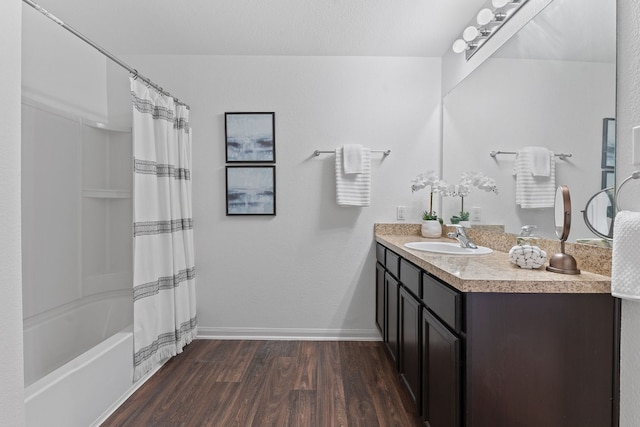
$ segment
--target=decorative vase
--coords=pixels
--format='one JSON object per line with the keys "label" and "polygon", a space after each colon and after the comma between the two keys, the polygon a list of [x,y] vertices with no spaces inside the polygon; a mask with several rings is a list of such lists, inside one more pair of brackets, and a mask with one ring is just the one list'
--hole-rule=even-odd
{"label": "decorative vase", "polygon": [[421,233],[423,237],[432,238],[438,238],[442,236],[442,226],[438,220],[423,220],[421,228]]}

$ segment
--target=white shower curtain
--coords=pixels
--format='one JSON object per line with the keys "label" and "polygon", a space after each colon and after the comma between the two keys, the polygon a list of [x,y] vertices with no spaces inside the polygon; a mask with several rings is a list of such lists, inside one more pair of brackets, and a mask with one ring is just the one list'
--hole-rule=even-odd
{"label": "white shower curtain", "polygon": [[141,81],[132,78],[134,167],[134,380],[138,379],[164,359],[182,352],[183,347],[195,338],[197,330],[191,191],[191,136],[188,107],[177,103],[171,98],[161,94]]}

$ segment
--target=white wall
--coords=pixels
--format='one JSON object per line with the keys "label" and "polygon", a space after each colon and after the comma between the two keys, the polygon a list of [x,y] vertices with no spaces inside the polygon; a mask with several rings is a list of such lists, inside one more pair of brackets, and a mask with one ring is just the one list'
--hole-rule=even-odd
{"label": "white wall", "polygon": [[[556,183],[569,185],[574,218],[571,228],[570,239],[593,237],[579,214],[591,196],[601,189],[601,146],[603,117],[615,117],[615,65],[605,63],[491,58],[486,61],[444,98],[443,115],[443,163],[444,179],[456,182],[463,171],[474,170],[483,172],[496,180],[499,190],[497,195],[473,189],[465,201],[465,211],[474,206],[482,207],[482,222],[488,224],[504,224],[506,232],[517,233],[524,224],[538,224],[538,235],[555,238],[553,208],[539,209],[522,209],[515,204],[514,155],[500,155],[495,159],[488,156],[492,150],[515,151],[526,146],[544,146],[557,153],[570,153],[574,156],[566,161],[556,159]],[[459,198],[443,198],[443,211],[447,216],[460,210]]]}
{"label": "white wall", "polygon": [[[635,1],[618,1],[618,66],[617,70],[618,78],[617,101],[618,105],[617,116],[617,147],[616,170],[618,182],[630,175],[632,171],[640,169],[640,165],[632,163],[631,128],[640,125],[640,87],[638,83],[640,76],[640,53],[637,48],[640,42],[640,3]],[[623,301],[622,306],[621,369],[621,410],[620,427],[634,427],[640,425],[640,362],[640,302]],[[629,188],[637,191],[636,200],[640,199],[639,184],[629,184]]]}
{"label": "white wall", "polygon": [[[374,266],[373,223],[395,221],[395,205],[411,206],[408,221],[417,222],[420,209],[424,208],[427,194],[411,194],[409,182],[418,172],[438,168],[440,129],[440,59],[407,58],[335,57],[133,56],[126,60],[190,105],[194,139],[194,217],[200,334],[208,335],[377,337],[374,324]],[[225,217],[224,111],[274,111],[276,115],[277,217]],[[314,149],[328,150],[346,143],[360,143],[375,149],[391,149],[391,156],[372,155],[372,206],[365,208],[341,208],[335,203],[333,155],[312,156]]]}
{"label": "white wall", "polygon": [[0,40],[0,51],[2,55],[0,66],[0,92],[3,98],[0,104],[0,191],[0,269],[2,280],[2,297],[0,301],[0,365],[0,426],[20,426],[24,424],[22,327],[21,260],[20,237],[20,121],[21,74],[21,13],[22,3],[17,0],[0,2],[0,26],[2,33]]}

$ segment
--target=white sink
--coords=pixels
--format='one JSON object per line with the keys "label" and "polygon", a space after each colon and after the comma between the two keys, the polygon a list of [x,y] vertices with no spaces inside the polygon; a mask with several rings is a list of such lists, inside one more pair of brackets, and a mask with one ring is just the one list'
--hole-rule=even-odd
{"label": "white sink", "polygon": [[457,255],[479,255],[491,253],[493,250],[487,247],[479,246],[475,249],[461,247],[459,243],[421,241],[419,242],[414,242],[406,243],[404,246],[410,249],[444,254]]}

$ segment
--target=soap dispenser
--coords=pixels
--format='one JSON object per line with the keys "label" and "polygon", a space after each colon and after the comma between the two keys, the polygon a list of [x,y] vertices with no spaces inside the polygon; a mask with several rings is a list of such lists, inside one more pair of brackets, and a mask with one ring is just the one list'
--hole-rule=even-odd
{"label": "soap dispenser", "polygon": [[519,236],[517,236],[516,241],[517,245],[523,245],[538,246],[538,237],[534,236],[534,233],[537,228],[537,225],[526,225],[521,227],[521,230]]}

